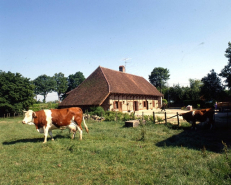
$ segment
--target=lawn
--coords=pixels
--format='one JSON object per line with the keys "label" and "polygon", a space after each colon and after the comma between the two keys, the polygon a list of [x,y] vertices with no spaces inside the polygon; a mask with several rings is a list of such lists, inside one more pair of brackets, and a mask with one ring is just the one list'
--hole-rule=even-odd
{"label": "lawn", "polygon": [[229,150],[231,143],[231,128],[221,128],[213,130],[208,130],[202,127],[195,131],[189,129],[189,125],[185,123],[179,128],[170,124],[154,124],[150,123],[136,128],[125,128],[123,122],[88,122],[89,134],[83,131],[83,141],[79,140],[78,133],[73,141],[71,139],[68,131],[54,130],[55,142],[49,138],[47,143],[43,144],[43,135],[38,133],[34,126],[25,125],[21,124],[22,118],[14,118],[0,119],[0,184],[90,184],[197,184],[231,184],[231,153]]}

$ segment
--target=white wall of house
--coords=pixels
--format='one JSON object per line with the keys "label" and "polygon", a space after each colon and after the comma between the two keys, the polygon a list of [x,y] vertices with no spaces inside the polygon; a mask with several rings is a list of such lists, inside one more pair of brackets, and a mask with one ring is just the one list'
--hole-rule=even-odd
{"label": "white wall of house", "polygon": [[135,108],[139,110],[156,110],[158,107],[159,109],[161,104],[160,99],[161,101],[160,97],[148,96],[147,97],[143,96],[125,95],[110,95],[109,100],[110,107],[109,110],[114,111],[130,112],[134,112]]}

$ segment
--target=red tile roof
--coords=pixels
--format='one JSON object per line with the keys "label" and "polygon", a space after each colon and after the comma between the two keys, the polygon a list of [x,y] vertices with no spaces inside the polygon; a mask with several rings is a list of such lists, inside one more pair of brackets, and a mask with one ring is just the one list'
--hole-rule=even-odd
{"label": "red tile roof", "polygon": [[99,66],[85,81],[76,88],[68,93],[69,94],[62,102],[59,106],[70,106],[93,105],[101,105],[108,96],[110,94],[116,93],[121,94],[141,95],[158,96],[164,96],[155,87],[142,77],[106,68]]}

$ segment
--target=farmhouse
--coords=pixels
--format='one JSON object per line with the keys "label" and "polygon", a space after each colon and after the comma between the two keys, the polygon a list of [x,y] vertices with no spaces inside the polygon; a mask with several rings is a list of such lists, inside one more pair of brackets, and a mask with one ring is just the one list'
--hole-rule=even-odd
{"label": "farmhouse", "polygon": [[105,110],[125,112],[130,112],[142,110],[153,110],[161,107],[163,94],[162,94],[151,84],[147,80],[142,77],[126,73],[125,72],[125,66],[119,66],[119,71],[114,70],[106,68],[99,66],[87,79],[76,88],[69,92],[67,97],[59,104],[59,108],[76,107],[80,107],[84,110],[88,109],[94,106],[102,106]]}

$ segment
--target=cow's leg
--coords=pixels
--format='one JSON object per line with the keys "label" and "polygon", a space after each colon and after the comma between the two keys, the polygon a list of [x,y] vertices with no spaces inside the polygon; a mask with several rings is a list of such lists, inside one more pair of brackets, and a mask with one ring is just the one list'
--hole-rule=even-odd
{"label": "cow's leg", "polygon": [[191,129],[196,130],[196,122],[194,121],[190,121],[190,122],[192,125]]}
{"label": "cow's leg", "polygon": [[54,139],[52,133],[52,131],[50,131],[48,132],[50,136],[52,139],[53,141]]}
{"label": "cow's leg", "polygon": [[82,140],[82,128],[79,128],[82,126],[77,125],[77,129],[79,130],[80,134],[80,140]]}
{"label": "cow's leg", "polygon": [[76,131],[77,130],[73,131],[72,139],[76,138],[75,137]]}
{"label": "cow's leg", "polygon": [[48,130],[49,128],[44,126],[43,128],[44,130],[44,142],[42,143],[46,143],[47,142]]}

